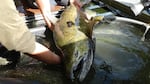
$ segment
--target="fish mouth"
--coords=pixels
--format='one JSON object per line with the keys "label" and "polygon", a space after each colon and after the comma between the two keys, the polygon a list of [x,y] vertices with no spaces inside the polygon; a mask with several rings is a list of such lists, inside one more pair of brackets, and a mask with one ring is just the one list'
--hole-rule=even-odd
{"label": "fish mouth", "polygon": [[92,65],[95,53],[95,41],[93,40],[89,40],[89,44],[88,47],[89,47],[87,52],[86,53],[83,57],[79,59],[79,61],[74,64],[72,68],[72,70],[71,73],[72,71],[71,75],[72,77],[71,78],[77,81],[82,82],[86,77],[88,73],[89,72]]}

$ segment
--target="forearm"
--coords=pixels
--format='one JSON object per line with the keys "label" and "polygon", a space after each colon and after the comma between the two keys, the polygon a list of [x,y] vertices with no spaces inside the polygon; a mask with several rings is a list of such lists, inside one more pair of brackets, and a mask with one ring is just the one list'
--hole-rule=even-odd
{"label": "forearm", "polygon": [[39,8],[46,23],[48,27],[52,30],[53,30],[53,25],[50,19],[52,18],[50,18],[51,16],[51,8],[49,0],[36,0],[36,4],[37,3]]}

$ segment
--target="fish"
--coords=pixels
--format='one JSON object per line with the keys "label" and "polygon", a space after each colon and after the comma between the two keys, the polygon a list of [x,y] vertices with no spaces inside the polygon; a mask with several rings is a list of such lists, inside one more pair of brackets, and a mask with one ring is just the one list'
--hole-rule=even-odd
{"label": "fish", "polygon": [[[66,76],[73,81],[75,81],[76,80],[81,82],[82,81],[85,79],[92,65],[93,59],[94,59],[95,47],[95,41],[92,36],[93,25],[98,21],[102,20],[101,19],[101,17],[99,20],[95,19],[92,19],[88,20],[84,14],[84,13],[77,9],[74,4],[70,4],[70,5],[66,7],[66,8],[62,13],[60,16],[59,20],[55,23],[55,27],[53,31],[53,37],[57,46],[62,52],[64,56],[63,61],[64,68],[66,73]],[[81,22],[86,24],[82,25],[81,25]],[[87,25],[87,24],[91,24],[92,26]],[[88,28],[91,27],[92,27],[92,28]],[[81,12],[81,16],[80,14]]]}

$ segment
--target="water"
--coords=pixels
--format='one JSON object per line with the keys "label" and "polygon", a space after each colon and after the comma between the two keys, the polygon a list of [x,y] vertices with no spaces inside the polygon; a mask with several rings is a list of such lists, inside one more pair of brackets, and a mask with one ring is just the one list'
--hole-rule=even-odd
{"label": "water", "polygon": [[141,39],[143,42],[145,39],[146,35],[150,28],[150,26],[147,26],[142,38]]}
{"label": "water", "polygon": [[147,34],[150,28],[150,25],[141,21],[136,20],[128,18],[120,17],[116,17],[116,20],[119,21],[124,21],[125,22],[132,23],[143,26],[144,28],[145,26],[145,31],[141,39],[143,41],[144,41]]}
{"label": "water", "polygon": [[143,34],[140,29],[136,27],[131,24],[122,22],[113,22],[110,24],[98,24],[94,31],[94,35],[96,36],[96,54],[93,65],[93,72],[92,70],[88,78],[87,76],[87,82],[86,80],[85,84],[148,84],[150,83],[149,78],[150,80],[150,70],[149,66],[150,62],[150,54],[149,56],[150,50],[150,45],[148,41],[146,42],[141,41],[141,38]]}

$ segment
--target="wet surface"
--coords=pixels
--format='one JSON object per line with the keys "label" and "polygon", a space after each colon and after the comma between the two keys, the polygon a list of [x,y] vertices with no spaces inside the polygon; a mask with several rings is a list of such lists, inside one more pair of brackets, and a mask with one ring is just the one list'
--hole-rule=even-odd
{"label": "wet surface", "polygon": [[90,78],[87,78],[91,80],[85,83],[86,84],[148,84],[150,83],[149,78],[150,73],[149,70],[149,65],[150,59],[149,61],[150,55],[149,56],[150,50],[150,45],[148,41],[146,42],[141,41],[141,38],[143,34],[140,29],[132,25],[126,23],[120,22],[114,22],[110,24],[100,24],[100,26],[97,26],[95,30],[94,29],[94,33],[96,37],[96,54],[95,59],[93,65],[93,73],[90,75],[94,75]]}

